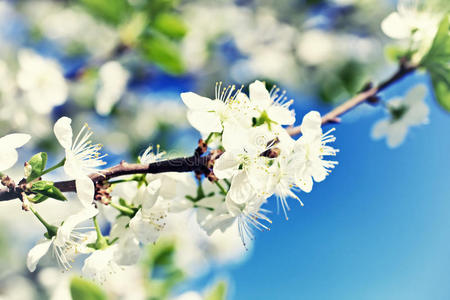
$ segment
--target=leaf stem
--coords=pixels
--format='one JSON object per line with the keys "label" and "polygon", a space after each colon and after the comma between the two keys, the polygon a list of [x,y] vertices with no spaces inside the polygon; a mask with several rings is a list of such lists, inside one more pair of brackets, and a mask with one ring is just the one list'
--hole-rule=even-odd
{"label": "leaf stem", "polygon": [[64,166],[66,159],[67,158],[63,158],[60,162],[51,167],[47,169],[42,172],[41,176],[50,172],[60,167]]}
{"label": "leaf stem", "polygon": [[57,235],[56,234],[58,229],[59,228],[55,226],[48,223],[31,205],[29,205],[29,208],[32,212],[37,218],[45,227],[47,230],[48,238],[50,238]]}

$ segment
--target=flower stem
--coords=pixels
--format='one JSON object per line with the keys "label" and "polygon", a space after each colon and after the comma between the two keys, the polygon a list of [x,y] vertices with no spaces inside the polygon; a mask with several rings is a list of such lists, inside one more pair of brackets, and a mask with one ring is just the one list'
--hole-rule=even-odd
{"label": "flower stem", "polygon": [[66,159],[67,158],[65,158],[60,161],[60,162],[53,166],[43,171],[41,175],[47,174],[48,173],[60,167],[64,166]]}
{"label": "flower stem", "polygon": [[56,235],[58,228],[58,227],[52,225],[45,221],[45,219],[30,205],[29,204],[29,208],[32,212],[37,218],[45,227],[47,230],[47,237],[50,238]]}
{"label": "flower stem", "polygon": [[130,208],[123,206],[119,204],[116,204],[111,202],[109,205],[117,210],[123,214],[128,216],[133,217],[135,214],[135,212]]}
{"label": "flower stem", "polygon": [[214,133],[212,131],[208,136],[206,140],[205,139],[205,144],[208,144],[212,137]]}
{"label": "flower stem", "polygon": [[227,192],[221,184],[217,181],[215,181],[215,183],[219,188],[222,194],[225,195],[227,194]]}
{"label": "flower stem", "polygon": [[99,224],[98,223],[96,215],[95,217],[94,215],[93,220],[97,235],[97,239],[95,243],[95,249],[105,249],[108,245],[106,238],[102,235]]}

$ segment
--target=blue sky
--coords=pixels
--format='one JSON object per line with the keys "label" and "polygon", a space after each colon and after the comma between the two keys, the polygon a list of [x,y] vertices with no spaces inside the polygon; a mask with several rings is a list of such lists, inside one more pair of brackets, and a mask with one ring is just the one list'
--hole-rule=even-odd
{"label": "blue sky", "polygon": [[[300,195],[305,205],[302,209],[293,199],[288,222],[280,215],[274,215],[270,232],[258,233],[253,251],[246,262],[231,269],[232,299],[437,299],[450,299],[450,212],[450,135],[447,131],[450,127],[450,116],[440,108],[429,93],[426,100],[431,109],[429,125],[413,128],[403,145],[395,149],[389,149],[383,141],[372,141],[369,134],[374,122],[383,117],[383,112],[379,109],[354,121],[356,112],[341,124],[335,126],[337,139],[335,146],[341,150],[337,157],[339,164],[333,173],[323,182],[315,185],[312,193]],[[428,81],[426,76],[418,74],[409,77],[384,92],[385,99],[404,94],[414,83]],[[298,116],[302,115],[302,109],[298,108]]]}

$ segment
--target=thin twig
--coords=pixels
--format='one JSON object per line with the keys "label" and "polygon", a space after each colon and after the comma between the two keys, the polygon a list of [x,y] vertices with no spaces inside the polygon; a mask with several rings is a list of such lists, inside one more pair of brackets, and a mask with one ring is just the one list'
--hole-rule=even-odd
{"label": "thin twig", "polygon": [[[337,123],[340,121],[339,117],[364,102],[368,99],[375,96],[379,92],[401,79],[416,69],[416,66],[407,66],[401,65],[399,69],[392,77],[385,81],[381,83],[377,86],[361,92],[352,98],[334,108],[334,109],[322,117],[322,125],[333,123]],[[287,128],[288,133],[292,136],[300,134],[301,130],[300,126],[293,127]]]}

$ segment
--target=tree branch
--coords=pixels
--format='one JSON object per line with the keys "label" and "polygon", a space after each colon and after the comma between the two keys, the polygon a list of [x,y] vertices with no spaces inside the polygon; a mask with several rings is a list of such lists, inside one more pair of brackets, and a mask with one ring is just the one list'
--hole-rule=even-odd
{"label": "tree branch", "polygon": [[[208,165],[212,155],[201,156],[198,152],[196,155],[155,162],[150,164],[130,164],[123,161],[117,165],[90,175],[93,182],[96,183],[116,177],[124,175],[139,174],[153,174],[169,172],[189,172],[193,171],[206,174],[209,170]],[[352,98],[338,106],[322,117],[322,124],[334,123],[339,121],[339,117],[370,98],[376,96],[376,94],[402,78],[416,69],[416,66],[405,66],[405,64],[401,64],[399,70],[390,78],[377,86],[361,92]],[[11,189],[6,187],[0,189],[0,202],[16,199],[25,191],[21,188],[17,186]],[[63,192],[76,192],[75,180],[63,181],[56,182],[53,184]],[[301,133],[300,126],[287,128],[288,133],[292,136]]]}
{"label": "tree branch", "polygon": [[[89,176],[92,180],[95,183],[99,182],[123,175],[140,174],[153,174],[169,172],[186,172],[197,171],[204,172],[207,167],[207,164],[210,158],[209,155],[203,156],[194,155],[194,156],[171,159],[169,160],[159,161],[149,164],[130,164],[123,161],[119,164],[110,168],[100,171]],[[0,202],[16,199],[23,191],[19,186],[12,189],[5,187],[0,189]],[[55,182],[54,185],[63,192],[76,192],[75,180],[69,180],[67,181],[63,181]]]}
{"label": "tree branch", "polygon": [[[401,64],[398,71],[390,78],[383,82],[382,82],[377,86],[361,92],[350,99],[334,108],[334,109],[322,117],[322,125],[339,122],[339,117],[365,101],[370,98],[376,96],[376,94],[404,77],[416,69],[416,66],[406,66],[403,64]],[[292,136],[300,134],[301,130],[300,126],[293,127],[287,128],[288,133]]]}

